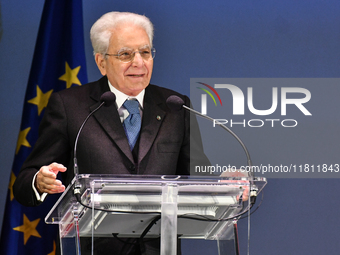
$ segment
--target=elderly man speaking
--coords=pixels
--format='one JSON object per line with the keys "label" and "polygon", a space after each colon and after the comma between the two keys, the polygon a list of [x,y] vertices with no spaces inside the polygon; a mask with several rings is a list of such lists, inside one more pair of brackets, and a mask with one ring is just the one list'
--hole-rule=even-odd
{"label": "elderly man speaking", "polygon": [[[99,106],[101,96],[109,90],[117,96],[115,103],[107,107],[103,107],[94,114],[85,125],[79,138],[77,155],[78,159],[79,173],[95,174],[134,174],[157,175],[190,175],[190,155],[194,155],[199,162],[205,161],[201,140],[190,138],[195,133],[199,133],[196,125],[190,125],[189,113],[183,110],[173,112],[166,106],[166,99],[172,95],[177,95],[189,106],[189,98],[174,91],[150,84],[156,50],[153,47],[153,25],[147,17],[131,13],[110,12],[102,16],[91,28],[91,39],[97,65],[103,77],[98,81],[52,94],[40,127],[40,135],[31,154],[23,165],[14,185],[14,193],[17,200],[25,206],[36,206],[43,202],[47,195],[63,192],[74,176],[73,167],[73,146],[80,126],[92,110]],[[112,237],[95,247],[96,254],[142,254],[140,248],[134,238],[122,243]],[[159,254],[159,239],[145,243],[145,254]],[[56,177],[60,171],[61,181]],[[82,245],[82,250],[86,249],[86,245]]]}

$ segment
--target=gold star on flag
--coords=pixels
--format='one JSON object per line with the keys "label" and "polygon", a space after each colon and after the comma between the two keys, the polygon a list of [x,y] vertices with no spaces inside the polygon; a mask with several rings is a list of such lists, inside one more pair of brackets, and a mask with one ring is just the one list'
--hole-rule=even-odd
{"label": "gold star on flag", "polygon": [[26,137],[31,128],[32,127],[29,127],[25,129],[21,131],[20,131],[17,143],[16,150],[16,154],[18,153],[21,147],[22,146],[31,147],[31,146],[27,140]]}
{"label": "gold star on flag", "polygon": [[40,218],[37,219],[33,221],[30,221],[24,213],[23,218],[23,225],[13,228],[14,230],[19,231],[24,233],[24,245],[26,244],[28,240],[31,236],[35,236],[41,238],[41,237],[36,228],[40,220]]}
{"label": "gold star on flag", "polygon": [[13,192],[13,186],[16,179],[16,177],[12,171],[11,173],[9,187],[8,187],[10,191],[10,200],[12,201],[14,197]]}
{"label": "gold star on flag", "polygon": [[29,100],[28,99],[28,103],[34,104],[38,106],[38,113],[39,117],[42,111],[47,105],[50,97],[53,91],[54,90],[47,91],[49,92],[43,93],[42,91],[37,84],[37,93],[36,97]]}
{"label": "gold star on flag", "polygon": [[55,255],[56,253],[56,244],[54,240],[53,243],[53,251],[47,255]]}
{"label": "gold star on flag", "polygon": [[77,67],[73,69],[70,68],[67,62],[66,61],[65,68],[65,74],[58,79],[66,82],[66,88],[70,88],[72,84],[82,85],[78,78],[77,76],[79,72],[80,68],[80,66]]}

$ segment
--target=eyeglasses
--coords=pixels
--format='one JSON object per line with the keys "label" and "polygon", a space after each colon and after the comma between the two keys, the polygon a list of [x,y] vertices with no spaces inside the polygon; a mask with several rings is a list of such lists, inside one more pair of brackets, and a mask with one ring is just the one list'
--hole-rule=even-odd
{"label": "eyeglasses", "polygon": [[147,61],[154,58],[155,56],[156,51],[155,48],[146,47],[135,51],[132,49],[126,48],[122,49],[116,54],[105,54],[105,56],[113,56],[117,57],[120,61],[126,63],[131,62],[134,58],[136,53],[138,52],[142,58],[143,60]]}

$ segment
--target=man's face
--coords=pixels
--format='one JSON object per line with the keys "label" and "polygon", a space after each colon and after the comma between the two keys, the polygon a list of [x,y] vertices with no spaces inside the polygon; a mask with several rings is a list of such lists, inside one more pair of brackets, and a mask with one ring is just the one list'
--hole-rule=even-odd
{"label": "man's face", "polygon": [[[102,75],[107,75],[108,79],[112,85],[120,91],[130,96],[135,96],[148,86],[151,78],[153,66],[153,59],[143,60],[139,53],[135,53],[134,59],[130,62],[126,63],[122,62],[115,56],[107,56],[106,59],[103,55],[96,53],[96,62]],[[146,46],[150,46],[150,43],[148,35],[142,27],[130,24],[123,24],[117,26],[113,31],[110,41],[107,54],[117,54],[122,48],[129,48],[135,51]]]}

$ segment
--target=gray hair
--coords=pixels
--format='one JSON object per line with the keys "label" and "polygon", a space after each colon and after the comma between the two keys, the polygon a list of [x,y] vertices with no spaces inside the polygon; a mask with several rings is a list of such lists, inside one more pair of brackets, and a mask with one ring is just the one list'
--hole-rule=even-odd
{"label": "gray hair", "polygon": [[93,49],[95,54],[97,53],[106,54],[109,46],[109,41],[111,37],[113,29],[119,24],[125,23],[129,23],[137,25],[142,27],[146,32],[149,38],[151,46],[152,48],[153,34],[154,28],[151,22],[146,16],[133,13],[125,12],[109,12],[100,17],[93,25],[90,31],[90,37],[92,44]]}

